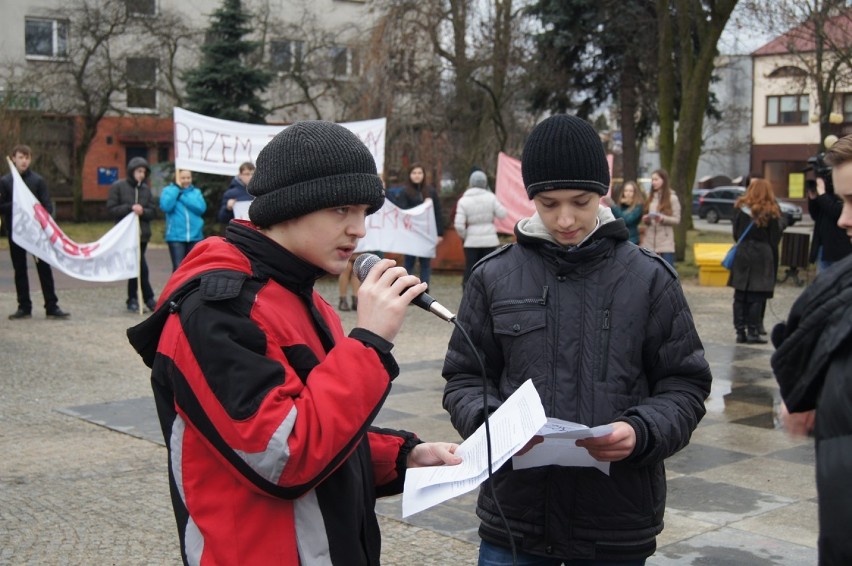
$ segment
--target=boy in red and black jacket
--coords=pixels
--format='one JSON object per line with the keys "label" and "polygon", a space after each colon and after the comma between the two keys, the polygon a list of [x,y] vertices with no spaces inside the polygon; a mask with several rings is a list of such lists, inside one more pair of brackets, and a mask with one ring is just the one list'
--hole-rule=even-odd
{"label": "boy in red and black jacket", "polygon": [[369,272],[360,289],[357,326],[346,336],[334,310],[313,288],[321,275],[341,273],[365,231],[365,217],[381,208],[385,196],[372,156],[356,136],[337,124],[315,121],[298,123],[278,134],[260,153],[248,190],[255,198],[249,211],[251,222],[231,221],[223,237],[208,238],[196,246],[169,280],[156,313],[147,322],[129,331],[131,341],[152,369],[152,385],[169,456],[170,485],[185,564],[297,565],[302,564],[379,565],[380,533],[374,510],[375,497],[401,492],[406,467],[459,463],[453,443],[423,443],[412,433],[374,428],[371,424],[380,409],[399,370],[390,351],[410,301],[425,290],[425,284],[385,259]]}

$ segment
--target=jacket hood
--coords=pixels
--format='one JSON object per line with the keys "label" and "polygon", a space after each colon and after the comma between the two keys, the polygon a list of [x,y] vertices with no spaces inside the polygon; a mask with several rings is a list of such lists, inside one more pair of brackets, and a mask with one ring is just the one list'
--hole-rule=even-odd
{"label": "jacket hood", "polygon": [[492,192],[486,188],[471,187],[466,189],[462,196],[475,196]]}
{"label": "jacket hood", "polygon": [[[627,240],[630,236],[623,219],[616,219],[608,207],[599,205],[597,215],[597,225],[578,245],[569,247],[581,247],[592,241],[607,237],[619,240]],[[514,229],[519,243],[534,244],[537,240],[564,247],[555,240],[547,230],[537,211],[532,217],[520,220]]]}
{"label": "jacket hood", "polygon": [[852,256],[849,256],[816,278],[795,302],[785,323],[778,324],[772,331],[772,342],[777,348],[771,359],[771,364],[780,388],[781,395],[791,411],[804,411],[814,408],[823,385],[831,357],[843,349],[852,335]]}
{"label": "jacket hood", "polygon": [[133,173],[136,169],[140,167],[144,167],[146,171],[146,179],[150,173],[150,167],[146,159],[139,157],[134,157],[128,162],[127,167],[127,178],[135,187],[135,178],[133,177]]}

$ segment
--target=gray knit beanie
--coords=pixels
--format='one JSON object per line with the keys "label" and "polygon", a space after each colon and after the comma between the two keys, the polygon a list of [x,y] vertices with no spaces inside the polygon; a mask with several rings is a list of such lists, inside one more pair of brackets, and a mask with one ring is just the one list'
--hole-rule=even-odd
{"label": "gray knit beanie", "polygon": [[522,176],[530,200],[539,192],[556,189],[576,189],[594,192],[604,196],[609,189],[610,179],[609,169],[601,140],[594,128],[586,121],[575,116],[560,114],[548,118],[537,125],[526,140],[522,156]]}
{"label": "gray knit beanie", "polygon": [[472,173],[469,178],[469,188],[482,188],[484,189],[488,187],[488,183],[486,174],[482,171],[477,170]]}
{"label": "gray knit beanie", "polygon": [[263,228],[319,210],[338,206],[362,204],[369,205],[368,214],[375,212],[385,203],[383,185],[378,175],[374,159],[367,148],[354,133],[336,123],[321,121],[306,121],[293,124],[275,136],[260,152],[257,158],[255,172],[247,187],[248,193],[255,197],[249,208],[249,219],[256,225]]}

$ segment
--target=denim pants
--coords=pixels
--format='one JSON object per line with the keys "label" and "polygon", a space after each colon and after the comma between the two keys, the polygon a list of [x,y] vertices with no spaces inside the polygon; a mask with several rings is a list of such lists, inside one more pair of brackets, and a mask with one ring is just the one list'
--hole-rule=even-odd
{"label": "denim pants", "polygon": [[409,274],[414,274],[414,267],[418,259],[420,263],[420,272],[419,277],[421,281],[429,284],[431,273],[431,258],[427,257],[421,257],[405,255],[404,258],[404,267]]}
{"label": "denim pants", "polygon": [[182,261],[190,252],[197,242],[176,242],[170,241],[167,242],[172,263],[172,269],[174,273]]}
{"label": "denim pants", "polygon": [[[645,559],[622,561],[592,560],[575,560],[563,561],[558,558],[550,558],[517,551],[517,566],[559,566],[563,565],[568,566],[645,566]],[[503,547],[482,541],[480,547],[478,566],[513,566],[513,559],[511,549]]]}

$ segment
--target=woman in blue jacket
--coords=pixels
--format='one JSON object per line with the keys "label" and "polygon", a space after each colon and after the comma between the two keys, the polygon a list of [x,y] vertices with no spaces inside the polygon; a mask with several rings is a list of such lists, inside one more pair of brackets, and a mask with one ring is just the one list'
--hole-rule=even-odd
{"label": "woman in blue jacket", "polygon": [[629,236],[629,241],[639,245],[640,241],[639,225],[643,216],[644,195],[637,185],[634,181],[627,181],[622,187],[617,202],[610,201],[612,214],[616,218],[622,218],[628,230]]}
{"label": "woman in blue jacket", "polygon": [[177,181],[165,187],[160,197],[159,206],[165,214],[166,223],[165,232],[165,239],[169,248],[173,271],[177,269],[181,262],[189,253],[197,242],[203,240],[203,215],[206,210],[207,205],[201,190],[192,185],[192,171],[178,169],[175,176]]}

